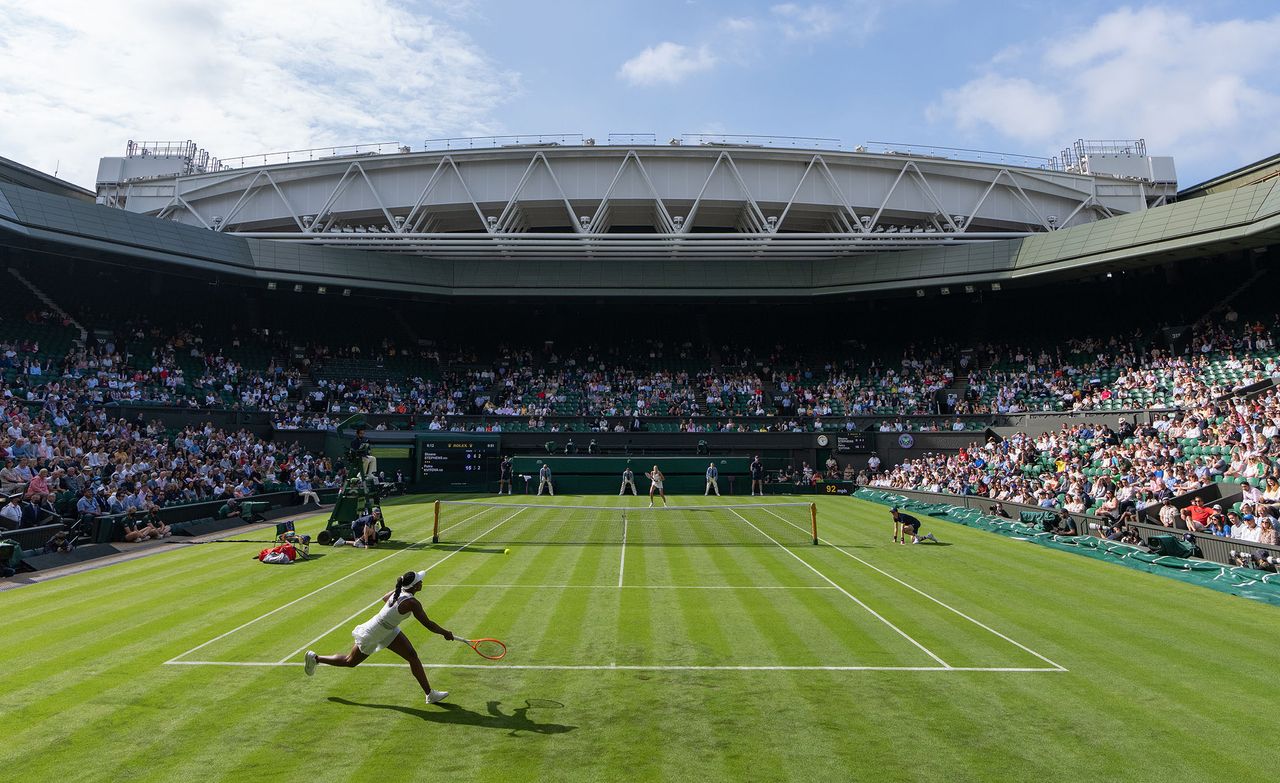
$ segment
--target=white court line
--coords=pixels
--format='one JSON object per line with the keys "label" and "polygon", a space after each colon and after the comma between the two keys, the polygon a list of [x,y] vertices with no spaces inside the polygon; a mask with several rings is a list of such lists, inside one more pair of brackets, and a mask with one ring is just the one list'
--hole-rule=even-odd
{"label": "white court line", "polygon": [[[269,611],[191,649],[177,656],[166,663],[174,663],[192,653],[229,636],[253,624],[314,595],[353,576],[377,565],[390,558],[411,550],[413,547],[431,540],[430,536],[405,548],[392,553],[335,580],[300,597]],[[486,513],[482,511],[457,523],[446,530],[451,529]]]}
{"label": "white court line", "polygon": [[[1058,668],[1011,667],[896,666],[780,665],[532,665],[494,663],[484,664],[444,664],[423,662],[424,669],[496,669],[554,671],[735,671],[739,672],[798,671],[829,671],[938,672],[1059,673],[1067,670]],[[168,661],[167,665],[246,667],[297,667],[296,663],[286,662],[221,661]],[[406,668],[404,663],[367,663],[361,663],[359,667]]]}
{"label": "white court line", "polygon": [[[307,650],[316,642],[337,630],[357,617],[368,611],[368,609],[382,602],[382,597],[360,609],[318,636],[307,642],[299,648],[282,658],[278,663],[285,663],[297,655]],[[423,572],[428,572],[443,563],[481,538],[506,523],[526,509],[521,508],[463,545],[457,548],[444,557],[425,568]]]}
{"label": "white court line", "polygon": [[[867,561],[820,537],[819,541],[824,543],[843,554],[876,571],[974,624],[1062,671],[1067,671],[1064,667],[1048,658],[1011,638],[902,580]],[[804,529],[775,513],[766,509],[764,510],[787,524],[802,530]]]}
{"label": "white court line", "polygon": [[[622,586],[622,589],[651,590],[821,590],[837,590],[838,588],[827,585],[788,586],[781,585],[653,585],[630,584]],[[487,583],[433,583],[427,586],[433,588],[502,588],[559,589],[586,589],[595,590],[614,589],[615,585],[553,584],[536,584],[514,583],[501,584]]]}
{"label": "white court line", "polygon": [[953,668],[938,656],[859,599],[837,584],[809,563],[763,531],[736,511],[731,509],[734,514],[747,524],[827,582],[879,620],[926,654],[947,670]]}
{"label": "white court line", "polygon": [[625,509],[622,514],[623,526],[623,533],[620,558],[620,568],[618,580],[618,588],[623,587],[623,579],[625,571],[625,558],[628,523]]}

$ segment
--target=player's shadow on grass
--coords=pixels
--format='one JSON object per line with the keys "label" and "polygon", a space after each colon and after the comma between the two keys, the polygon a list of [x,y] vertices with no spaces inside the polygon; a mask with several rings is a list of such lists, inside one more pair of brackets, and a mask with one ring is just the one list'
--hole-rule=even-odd
{"label": "player's shadow on grass", "polygon": [[346,706],[396,711],[433,723],[476,726],[486,728],[507,730],[510,736],[517,736],[519,732],[524,731],[541,734],[561,734],[576,730],[578,726],[550,723],[538,723],[527,715],[533,705],[513,709],[510,715],[504,714],[500,708],[501,703],[497,701],[488,701],[486,713],[475,712],[453,703],[443,702],[426,709],[397,705],[354,702],[340,697],[328,697],[330,702]]}

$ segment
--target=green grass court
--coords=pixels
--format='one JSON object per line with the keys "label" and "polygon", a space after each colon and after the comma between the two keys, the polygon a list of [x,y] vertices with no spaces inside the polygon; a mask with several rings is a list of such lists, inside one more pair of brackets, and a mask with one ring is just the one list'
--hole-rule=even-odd
{"label": "green grass court", "polygon": [[[671,499],[708,510],[645,510],[646,498],[566,497],[532,499],[582,509],[445,504],[442,543],[431,544],[432,503],[418,496],[386,506],[397,542],[376,551],[312,547],[319,557],[289,566],[266,566],[250,559],[262,544],[200,544],[0,593],[3,767],[13,781],[674,780],[1160,780],[1224,780],[1253,774],[1269,741],[1262,717],[1275,706],[1274,646],[1280,619],[1274,607],[939,521],[925,523],[946,545],[894,546],[885,507],[847,498],[819,498],[820,547],[810,543],[808,509],[775,497],[733,512],[700,497]],[[437,687],[452,691],[446,704],[428,706],[402,659],[384,650],[354,670],[321,667],[313,679],[303,675],[302,652],[340,653],[351,647],[351,628],[374,613],[373,603],[407,570],[428,570],[421,598],[433,620],[462,635],[499,637],[510,646],[506,660],[491,663],[407,620],[403,626]],[[304,533],[323,527],[318,516],[297,526]]]}

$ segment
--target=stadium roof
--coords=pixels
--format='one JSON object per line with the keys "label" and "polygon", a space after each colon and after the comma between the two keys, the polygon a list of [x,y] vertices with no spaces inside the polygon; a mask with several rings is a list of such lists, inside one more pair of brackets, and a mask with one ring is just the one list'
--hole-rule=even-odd
{"label": "stadium roof", "polygon": [[882,294],[915,290],[935,295],[965,286],[1033,284],[1127,268],[1154,266],[1173,260],[1214,255],[1280,243],[1280,178],[1088,224],[1008,240],[865,254],[855,258],[776,261],[745,257],[729,261],[685,259],[643,264],[621,260],[511,259],[498,254],[482,261],[464,261],[238,237],[0,182],[0,246],[172,272],[196,273],[263,284],[356,289],[362,294],[450,297],[611,297],[796,298]]}
{"label": "stadium roof", "polygon": [[1178,192],[1178,199],[1182,200],[1199,197],[1265,181],[1280,176],[1280,153],[1255,162],[1189,187]]}
{"label": "stadium roof", "polygon": [[94,192],[47,174],[6,158],[0,156],[0,183],[9,183],[57,195],[89,202],[96,200]]}

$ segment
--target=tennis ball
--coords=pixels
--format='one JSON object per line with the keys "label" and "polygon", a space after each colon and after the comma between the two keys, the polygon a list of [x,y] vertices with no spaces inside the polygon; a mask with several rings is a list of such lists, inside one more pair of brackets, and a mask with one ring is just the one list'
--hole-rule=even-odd
{"label": "tennis ball", "polygon": [[507,549],[504,549],[503,554],[508,554],[510,553],[510,549],[509,548],[505,548]]}

